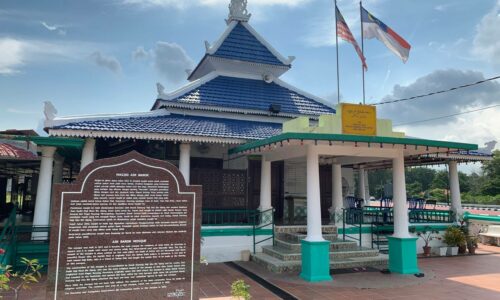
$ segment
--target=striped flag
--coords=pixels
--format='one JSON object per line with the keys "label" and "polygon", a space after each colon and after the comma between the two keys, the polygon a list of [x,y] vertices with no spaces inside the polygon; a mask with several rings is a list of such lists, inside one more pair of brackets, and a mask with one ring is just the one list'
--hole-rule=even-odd
{"label": "striped flag", "polygon": [[362,62],[363,67],[366,72],[367,68],[366,60],[357,42],[351,32],[348,26],[339,10],[337,6],[336,7],[336,19],[337,33],[338,37],[339,37],[347,42],[351,43],[355,49],[358,55]]}
{"label": "striped flag", "polygon": [[361,10],[361,17],[363,28],[363,38],[368,39],[376,38],[384,44],[386,45],[386,47],[399,57],[404,63],[408,60],[409,56],[410,48],[411,48],[410,44],[385,24],[375,17],[362,7]]}

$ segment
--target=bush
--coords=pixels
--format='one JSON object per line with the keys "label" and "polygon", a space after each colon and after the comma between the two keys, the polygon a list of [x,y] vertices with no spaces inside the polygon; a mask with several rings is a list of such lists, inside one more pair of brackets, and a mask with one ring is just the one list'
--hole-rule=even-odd
{"label": "bush", "polygon": [[451,226],[446,229],[444,234],[443,237],[444,242],[450,247],[457,247],[466,243],[466,239],[465,235],[461,229],[457,227],[451,227]]}
{"label": "bush", "polygon": [[465,203],[483,204],[488,205],[500,205],[500,194],[495,196],[485,195],[474,195],[470,193],[463,193],[461,194],[462,202]]}

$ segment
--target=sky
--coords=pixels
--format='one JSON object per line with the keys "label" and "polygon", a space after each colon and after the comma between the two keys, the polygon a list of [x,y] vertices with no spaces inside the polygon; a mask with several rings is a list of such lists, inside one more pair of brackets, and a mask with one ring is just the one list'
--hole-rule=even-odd
{"label": "sky", "polygon": [[[40,131],[43,117],[43,101],[52,101],[60,116],[102,113],[139,112],[150,110],[157,94],[156,83],[161,82],[169,92],[187,83],[185,70],[193,68],[205,53],[204,41],[215,42],[226,27],[229,0],[42,0],[0,0],[0,130],[34,128]],[[500,75],[500,0],[469,1],[465,0],[364,0],[363,5],[367,10],[394,30],[411,44],[410,58],[405,64],[377,40],[364,40],[364,48],[369,70],[365,73],[367,103],[410,97]],[[334,8],[332,0],[248,0],[251,25],[284,56],[296,56],[292,69],[281,77],[285,82],[337,104]],[[424,122],[415,122],[469,111],[500,104],[500,79],[469,88],[412,101],[377,106],[379,116],[392,119],[395,124],[413,123],[395,127],[409,136],[483,144],[492,140],[500,140],[500,107]],[[361,63],[351,44],[340,41],[339,46],[340,87],[341,101],[358,103],[362,101]],[[338,6],[360,44],[359,1],[338,0]]]}

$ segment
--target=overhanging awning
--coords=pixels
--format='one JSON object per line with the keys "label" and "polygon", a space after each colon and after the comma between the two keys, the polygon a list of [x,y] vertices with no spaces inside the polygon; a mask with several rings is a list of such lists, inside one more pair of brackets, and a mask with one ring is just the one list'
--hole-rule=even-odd
{"label": "overhanging awning", "polygon": [[332,145],[345,144],[353,145],[357,147],[388,147],[402,144],[408,155],[413,155],[435,153],[446,153],[460,151],[470,151],[478,149],[478,145],[463,143],[412,138],[403,138],[389,137],[336,134],[306,133],[284,133],[265,139],[252,142],[230,149],[228,154],[249,153],[253,153],[260,152],[261,149],[272,146],[283,146],[284,143],[289,144],[294,144],[308,142],[312,141],[316,144],[320,143]]}

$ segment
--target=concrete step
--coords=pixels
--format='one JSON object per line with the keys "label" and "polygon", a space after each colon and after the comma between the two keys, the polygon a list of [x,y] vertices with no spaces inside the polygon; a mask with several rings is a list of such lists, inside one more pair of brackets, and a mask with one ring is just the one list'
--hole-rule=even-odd
{"label": "concrete step", "polygon": [[[275,236],[275,239],[279,239],[290,243],[295,243],[300,244],[303,239],[305,239],[307,235],[304,233],[295,232],[293,233],[280,233]],[[323,238],[330,241],[334,241],[338,239],[338,234],[334,233],[323,233]]]}
{"label": "concrete step", "polygon": [[[307,226],[305,225],[279,225],[275,226],[275,233],[276,235],[280,233],[301,233],[306,234],[307,230]],[[334,225],[322,225],[322,229],[323,233],[335,233],[335,235],[338,231],[336,226]]]}
{"label": "concrete step", "polygon": [[[336,239],[331,241],[330,248],[331,251],[354,250],[358,248],[358,242],[349,240],[344,241],[341,239]],[[292,242],[280,239],[281,238],[277,237],[275,239],[275,245],[286,249],[295,251],[300,252],[301,250],[301,245],[300,241],[296,242]]]}
{"label": "concrete step", "polygon": [[[342,250],[334,251],[330,252],[330,259],[334,260],[358,257],[374,257],[378,255],[379,251],[375,249],[358,247],[351,250]],[[284,248],[277,246],[267,245],[262,247],[263,253],[264,253],[284,261],[292,261],[301,260],[301,251],[297,251]]]}
{"label": "concrete step", "polygon": [[[365,267],[371,267],[386,268],[388,264],[388,255],[380,254],[373,257],[358,257],[338,259],[330,259],[330,268],[333,269],[360,268]],[[261,265],[271,272],[277,273],[300,272],[301,270],[301,260],[295,260],[285,261],[264,253],[257,253],[252,255],[251,260]]]}

